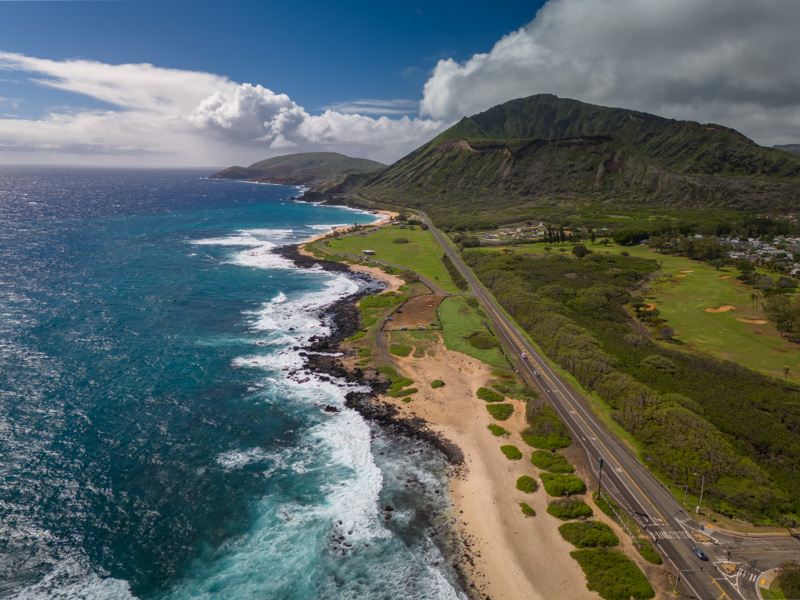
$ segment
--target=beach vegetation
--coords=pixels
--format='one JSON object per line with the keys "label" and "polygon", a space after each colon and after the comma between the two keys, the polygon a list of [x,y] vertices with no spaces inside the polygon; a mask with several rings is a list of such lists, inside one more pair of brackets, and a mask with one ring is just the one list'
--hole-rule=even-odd
{"label": "beach vegetation", "polygon": [[432,381],[431,382],[431,388],[437,389],[445,386],[445,382],[443,380],[437,379]]}
{"label": "beach vegetation", "polygon": [[552,501],[548,505],[547,512],[558,519],[567,520],[591,517],[593,514],[591,507],[581,500],[577,498],[570,498]]}
{"label": "beach vegetation", "polygon": [[479,387],[476,394],[479,399],[483,400],[488,403],[501,402],[505,400],[504,396],[488,388],[484,387]]}
{"label": "beach vegetation", "polygon": [[784,562],[779,568],[777,576],[781,589],[786,598],[800,598],[800,565],[796,562]]}
{"label": "beach vegetation", "polygon": [[524,441],[531,447],[548,450],[567,448],[571,443],[571,437],[566,427],[558,417],[550,405],[540,399],[532,399],[527,402],[526,411],[526,419],[529,425],[521,434]]}
{"label": "beach vegetation", "polygon": [[642,571],[628,558],[619,552],[602,548],[572,551],[571,555],[580,565],[587,580],[587,588],[598,593],[604,600],[648,600],[655,596],[655,592]]}
{"label": "beach vegetation", "polygon": [[523,514],[527,516],[535,516],[536,512],[534,508],[524,502],[520,502],[519,505]]}
{"label": "beach vegetation", "polygon": [[551,496],[556,497],[569,496],[579,494],[583,494],[586,490],[585,482],[576,476],[572,475],[545,473],[541,473],[540,477],[542,481],[546,492]]}
{"label": "beach vegetation", "polygon": [[516,488],[521,491],[528,494],[533,493],[538,490],[538,484],[537,480],[530,476],[525,475],[518,478],[516,484]]}
{"label": "beach vegetation", "polygon": [[497,437],[509,437],[511,433],[499,425],[491,424],[487,427],[493,435]]}
{"label": "beach vegetation", "polygon": [[395,356],[406,357],[410,355],[413,349],[411,346],[400,344],[391,344],[389,347],[389,352]]}
{"label": "beach vegetation", "polygon": [[490,383],[491,387],[500,393],[510,398],[525,401],[539,397],[538,392],[526,383],[517,381],[512,378],[501,378],[503,379],[494,380]]}
{"label": "beach vegetation", "polygon": [[474,334],[484,332],[490,333],[488,319],[481,309],[472,307],[469,302],[472,298],[457,296],[452,296],[445,299],[438,307],[439,321],[442,326],[442,336],[446,348],[457,351],[482,361],[494,367],[504,369],[508,368],[509,364],[499,347],[483,349],[473,346],[469,341]]}
{"label": "beach vegetation", "polygon": [[487,404],[486,407],[491,416],[497,420],[504,421],[511,417],[514,411],[514,406],[509,403],[501,403],[497,404]]}
{"label": "beach vegetation", "polygon": [[357,355],[360,357],[367,357],[371,356],[372,352],[372,348],[368,348],[364,347],[366,348],[358,348],[357,351]]}
{"label": "beach vegetation", "polygon": [[405,403],[409,403],[413,400],[412,399],[411,397],[404,397],[403,399],[402,397],[402,402]]}
{"label": "beach vegetation", "polygon": [[579,548],[611,547],[619,545],[619,540],[608,525],[604,523],[596,521],[582,521],[565,523],[558,528],[563,538]]}
{"label": "beach vegetation", "polygon": [[661,556],[655,549],[652,543],[648,539],[637,538],[636,542],[640,555],[649,562],[653,564],[659,565],[663,563],[663,560]]}
{"label": "beach vegetation", "polygon": [[509,460],[520,460],[523,456],[520,450],[514,445],[503,445],[500,449]]}
{"label": "beach vegetation", "polygon": [[531,454],[531,461],[533,465],[540,469],[548,471],[552,473],[573,473],[575,469],[568,459],[562,455],[553,451],[548,452],[537,450]]}

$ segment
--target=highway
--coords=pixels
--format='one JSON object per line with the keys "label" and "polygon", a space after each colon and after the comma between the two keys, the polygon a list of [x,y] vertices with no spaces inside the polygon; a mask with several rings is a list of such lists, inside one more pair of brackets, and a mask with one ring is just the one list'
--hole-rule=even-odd
{"label": "highway", "polygon": [[[625,449],[597,418],[585,399],[570,388],[550,367],[517,327],[505,314],[424,213],[419,214],[429,227],[448,255],[470,284],[476,297],[491,320],[496,334],[514,362],[518,372],[548,400],[585,452],[595,477],[599,477],[599,459],[603,458],[602,477],[602,491],[612,496],[618,505],[634,518],[654,543],[673,576],[672,586],[680,573],[679,589],[685,596],[702,599],[757,600],[756,584],[761,573],[787,560],[793,560],[800,542],[792,537],[762,538],[755,539],[721,532],[705,527],[692,519],[664,486],[649,473],[645,467]],[[710,560],[702,561],[692,550],[693,546],[701,548]]]}

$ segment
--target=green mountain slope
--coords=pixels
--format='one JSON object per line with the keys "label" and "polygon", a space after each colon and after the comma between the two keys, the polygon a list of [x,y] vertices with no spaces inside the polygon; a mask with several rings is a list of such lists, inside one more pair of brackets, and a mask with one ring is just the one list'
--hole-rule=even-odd
{"label": "green mountain slope", "polygon": [[789,152],[796,155],[800,155],[800,144],[786,144],[782,145],[777,145],[773,146],[773,148]]}
{"label": "green mountain slope", "polygon": [[338,177],[352,173],[370,172],[385,167],[382,163],[366,159],[349,157],[343,154],[328,152],[319,152],[315,153],[300,153],[281,156],[257,162],[247,167],[232,166],[209,177],[213,178],[245,180],[270,183],[313,186]]}
{"label": "green mountain slope", "polygon": [[337,192],[357,191],[363,196],[410,207],[422,207],[444,227],[460,221],[490,218],[496,222],[511,221],[528,207],[568,207],[571,203],[599,202],[616,206],[656,205],[689,208],[724,208],[748,210],[789,209],[800,204],[800,158],[779,150],[763,148],[736,131],[721,126],[671,120],[631,110],[601,107],[546,94],[515,100],[462,120],[430,142],[377,174],[346,178],[328,191]]}

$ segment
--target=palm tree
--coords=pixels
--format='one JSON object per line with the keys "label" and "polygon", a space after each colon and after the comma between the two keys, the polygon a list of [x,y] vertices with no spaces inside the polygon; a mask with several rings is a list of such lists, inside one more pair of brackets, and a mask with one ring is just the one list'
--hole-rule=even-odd
{"label": "palm tree", "polygon": [[785,381],[788,380],[788,374],[790,373],[790,369],[788,366],[784,366],[782,370],[785,377]]}
{"label": "palm tree", "polygon": [[758,300],[759,300],[759,294],[754,288],[750,295],[750,298],[753,302],[753,314],[755,314]]}

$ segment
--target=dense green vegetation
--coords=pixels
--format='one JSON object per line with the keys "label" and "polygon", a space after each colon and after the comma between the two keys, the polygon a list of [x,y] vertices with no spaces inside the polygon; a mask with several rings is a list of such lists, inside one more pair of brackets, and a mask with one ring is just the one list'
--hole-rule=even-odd
{"label": "dense green vegetation", "polygon": [[520,502],[519,505],[524,515],[529,516],[534,516],[537,514],[536,513],[535,509],[530,506],[526,503],[524,502]]}
{"label": "dense green vegetation", "polygon": [[498,425],[491,424],[487,427],[493,435],[499,437],[506,437],[510,436],[510,432]]}
{"label": "dense green vegetation", "polygon": [[389,352],[396,356],[405,357],[409,356],[413,349],[411,346],[400,344],[391,344],[389,347]]}
{"label": "dense green vegetation", "polygon": [[619,552],[603,549],[585,549],[571,552],[571,556],[578,561],[587,579],[587,586],[589,590],[597,591],[604,600],[628,600],[632,597],[636,600],[646,600],[655,596],[655,592],[640,569],[629,559]]}
{"label": "dense green vegetation", "polygon": [[[700,490],[700,475],[705,475],[706,495],[714,509],[725,514],[774,523],[782,513],[796,513],[800,506],[800,389],[735,364],[684,352],[673,346],[656,343],[644,334],[626,310],[637,288],[658,266],[657,262],[633,256],[594,253],[579,260],[556,255],[543,258],[464,251],[464,258],[504,307],[558,365],[571,373],[583,387],[595,392],[611,418],[634,438],[650,468],[671,480]],[[652,368],[653,355],[667,359],[677,370]]]}
{"label": "dense green vegetation", "polygon": [[412,379],[403,376],[398,373],[394,367],[388,366],[377,367],[378,372],[385,375],[390,384],[387,394],[392,397],[408,396],[418,391],[417,388],[407,388],[414,383]]}
{"label": "dense green vegetation", "polygon": [[579,548],[613,547],[619,545],[619,539],[613,532],[609,526],[604,523],[596,521],[567,522],[559,527],[559,531],[563,538]]}
{"label": "dense green vegetation", "polygon": [[500,403],[496,404],[488,404],[486,407],[488,412],[496,419],[501,421],[506,420],[513,414],[514,406],[509,403]]}
{"label": "dense green vegetation", "polygon": [[525,442],[532,447],[547,450],[566,448],[571,444],[571,438],[566,427],[560,420],[553,410],[543,399],[532,399],[527,403],[526,412],[526,419],[529,425],[521,434]]}
{"label": "dense green vegetation", "polygon": [[537,480],[532,477],[528,476],[522,476],[517,479],[516,486],[517,489],[526,493],[531,493],[535,492],[538,488],[538,484]]}
{"label": "dense green vegetation", "polygon": [[537,450],[531,454],[531,462],[538,468],[554,473],[562,474],[569,473],[574,473],[575,469],[573,465],[569,462],[567,458],[562,455],[555,452],[548,452]]}
{"label": "dense green vegetation", "polygon": [[786,598],[800,598],[800,564],[793,562],[786,562],[781,565],[777,576],[782,591]]}
{"label": "dense green vegetation", "polygon": [[443,380],[437,379],[431,381],[431,388],[436,389],[440,388],[445,386],[445,382]]}
{"label": "dense green vegetation", "polygon": [[541,473],[540,475],[546,492],[551,496],[558,497],[584,493],[586,490],[585,482],[576,476],[572,475]]}
{"label": "dense green vegetation", "polygon": [[479,387],[476,394],[479,399],[483,400],[488,403],[501,402],[505,400],[504,396],[488,388],[484,387]]}
{"label": "dense green vegetation", "polygon": [[593,514],[592,508],[578,498],[571,498],[567,499],[556,500],[548,504],[547,512],[553,516],[562,520],[568,520],[586,517],[591,517]]}
{"label": "dense green vegetation", "polygon": [[444,252],[441,259],[450,277],[454,284],[459,290],[464,291],[469,290],[469,285],[467,281],[461,273],[455,266],[449,256]]}
{"label": "dense green vegetation", "polygon": [[508,460],[520,460],[523,456],[520,450],[514,445],[505,445],[500,448]]}
{"label": "dense green vegetation", "polygon": [[502,378],[491,382],[491,386],[500,393],[510,398],[521,400],[528,400],[538,398],[539,396],[537,391],[524,382],[520,382],[513,378]]}

